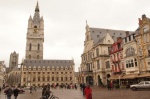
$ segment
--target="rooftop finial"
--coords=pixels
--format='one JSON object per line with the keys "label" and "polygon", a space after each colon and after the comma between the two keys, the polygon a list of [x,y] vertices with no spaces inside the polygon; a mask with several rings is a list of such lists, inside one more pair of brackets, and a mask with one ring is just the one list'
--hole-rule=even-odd
{"label": "rooftop finial", "polygon": [[35,11],[39,12],[39,7],[38,2],[37,0],[37,4],[35,10]]}

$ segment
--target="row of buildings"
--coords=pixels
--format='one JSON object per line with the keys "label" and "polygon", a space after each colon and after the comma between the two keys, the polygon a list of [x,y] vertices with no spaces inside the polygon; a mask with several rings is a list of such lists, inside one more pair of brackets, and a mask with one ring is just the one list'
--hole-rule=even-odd
{"label": "row of buildings", "polygon": [[95,85],[99,86],[102,85],[106,85],[112,79],[116,84],[121,85],[126,85],[132,83],[136,83],[142,80],[150,80],[150,29],[149,31],[150,23],[150,19],[145,16],[147,15],[142,15],[142,19],[139,19],[139,27],[134,31],[130,31],[118,30],[98,28],[89,27],[88,23],[86,21],[86,28],[84,46],[84,50],[81,56],[81,64],[79,68],[79,72],[75,74],[75,65],[73,59],[69,60],[49,59],[43,59],[44,39],[44,20],[43,16],[40,16],[40,12],[38,3],[36,4],[34,16],[29,16],[27,31],[26,40],[25,59],[23,59],[21,63],[18,62],[19,54],[14,51],[10,56],[9,68],[6,69],[6,74],[4,78],[1,78],[1,71],[0,74],[0,83],[4,83],[3,79],[5,79],[5,82],[12,85],[25,86],[39,86],[49,84],[59,84],[84,83],[88,83],[91,85]]}
{"label": "row of buildings", "polygon": [[84,50],[81,56],[81,64],[79,68],[79,83],[88,83],[92,85],[107,85],[110,80],[112,80],[117,84],[121,86],[125,86],[134,83],[136,83],[142,80],[150,80],[150,28],[149,30],[150,24],[150,19],[145,16],[147,15],[142,15],[142,16],[141,20],[139,17],[139,26],[135,31],[131,31],[115,30],[111,29],[93,28],[86,24],[86,28],[84,46]]}

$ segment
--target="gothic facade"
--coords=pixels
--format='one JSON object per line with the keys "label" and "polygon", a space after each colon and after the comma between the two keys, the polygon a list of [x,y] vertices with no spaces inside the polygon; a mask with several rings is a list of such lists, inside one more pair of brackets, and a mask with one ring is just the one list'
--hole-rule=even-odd
{"label": "gothic facade", "polygon": [[35,85],[36,86],[40,86],[50,84],[66,84],[74,83],[74,60],[47,60],[43,59],[43,55],[44,31],[44,21],[43,17],[40,16],[40,12],[38,2],[35,9],[35,12],[33,18],[30,15],[28,22],[27,36],[26,47],[26,56],[22,63],[21,70],[21,86],[31,86]]}

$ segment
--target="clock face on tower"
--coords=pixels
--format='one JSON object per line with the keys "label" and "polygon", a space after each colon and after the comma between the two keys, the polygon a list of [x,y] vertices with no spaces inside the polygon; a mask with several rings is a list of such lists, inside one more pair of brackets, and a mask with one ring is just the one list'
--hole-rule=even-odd
{"label": "clock face on tower", "polygon": [[36,25],[35,25],[33,29],[33,32],[36,33],[38,32],[38,29]]}
{"label": "clock face on tower", "polygon": [[38,29],[36,28],[34,28],[33,31],[35,33],[37,33]]}

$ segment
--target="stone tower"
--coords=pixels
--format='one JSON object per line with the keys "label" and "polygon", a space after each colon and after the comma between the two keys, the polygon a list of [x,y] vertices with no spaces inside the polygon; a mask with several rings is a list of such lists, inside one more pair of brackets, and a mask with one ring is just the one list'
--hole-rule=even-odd
{"label": "stone tower", "polygon": [[27,36],[26,39],[26,53],[25,58],[28,59],[41,59],[39,60],[43,59],[43,51],[44,35],[44,21],[42,15],[40,18],[40,14],[39,11],[40,13],[38,2],[37,3],[37,4],[35,8],[35,12],[33,18],[30,16],[28,22]]}
{"label": "stone tower", "polygon": [[17,54],[14,50],[14,52],[10,54],[9,67],[9,72],[12,71],[12,70],[14,67],[18,67],[18,64],[19,54]]}

